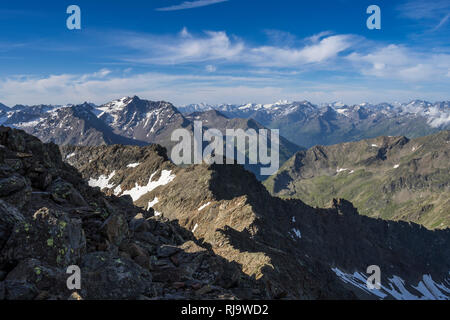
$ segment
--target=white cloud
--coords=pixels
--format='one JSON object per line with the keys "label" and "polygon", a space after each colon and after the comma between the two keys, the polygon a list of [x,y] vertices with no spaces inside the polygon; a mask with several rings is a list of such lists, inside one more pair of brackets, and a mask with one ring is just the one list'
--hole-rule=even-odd
{"label": "white cloud", "polygon": [[111,70],[105,68],[100,70],[99,71],[94,73],[91,75],[89,75],[89,77],[96,78],[103,78],[110,74],[111,72]]}
{"label": "white cloud", "polygon": [[125,44],[138,52],[133,58],[128,57],[124,60],[147,64],[174,65],[201,62],[217,61],[236,64],[241,63],[248,66],[281,67],[297,68],[310,63],[321,63],[336,57],[340,53],[350,48],[354,42],[354,37],[349,35],[336,35],[324,37],[328,34],[323,33],[308,39],[309,44],[298,47],[252,46],[235,37],[231,37],[222,31],[208,31],[200,36],[193,35],[185,27],[178,35],[164,37],[152,35],[122,35],[117,43]]}
{"label": "white cloud", "polygon": [[436,0],[430,1],[416,0],[412,0],[401,4],[398,8],[402,16],[412,20],[415,20],[418,24],[425,25],[427,28],[425,35],[429,34],[429,32],[434,32],[442,28],[442,26],[446,25],[449,20],[450,16],[450,1],[446,0]]}
{"label": "white cloud", "polygon": [[217,67],[213,65],[207,65],[205,68],[205,70],[208,72],[212,72],[210,73],[217,71]]}
{"label": "white cloud", "polygon": [[450,8],[450,2],[447,0],[437,0],[431,1],[415,0],[411,0],[413,1],[408,1],[400,5],[398,8],[402,16],[412,19],[418,20],[425,19],[436,19],[442,16],[443,13],[447,13]]}
{"label": "white cloud", "polygon": [[240,40],[232,41],[225,32],[217,31],[207,31],[203,37],[195,37],[188,32],[185,27],[179,34],[173,37],[167,37],[151,35],[125,35],[121,36],[121,43],[139,51],[133,58],[126,58],[125,60],[142,63],[168,65],[211,61],[218,60],[231,61],[238,58],[240,54],[244,51],[244,45]]}
{"label": "white cloud", "polygon": [[280,30],[274,29],[267,29],[263,31],[273,45],[277,45],[291,46],[300,41],[298,39],[294,34]]}
{"label": "white cloud", "polygon": [[438,25],[435,26],[432,31],[436,31],[446,24],[449,20],[450,16],[450,13],[448,14],[443,18],[442,18],[438,24]]}
{"label": "white cloud", "polygon": [[200,35],[193,35],[184,27],[178,34],[171,36],[164,36],[128,34],[121,37],[118,42],[137,51],[133,54],[127,56],[124,60],[135,63],[154,65],[173,66],[191,64],[198,64],[207,65],[206,71],[211,72],[215,71],[215,66],[219,64],[224,66],[221,71],[233,66],[237,70],[261,68],[274,72],[287,71],[302,72],[316,70],[352,72],[366,76],[400,80],[409,82],[434,81],[445,78],[450,67],[450,55],[434,53],[430,50],[423,52],[400,45],[393,44],[385,46],[379,46],[374,42],[371,47],[361,47],[361,37],[353,35],[331,35],[328,31],[316,34],[303,40],[301,45],[293,46],[277,46],[273,45],[257,46],[251,45],[240,38],[229,36],[225,31],[208,31]]}
{"label": "white cloud", "polygon": [[207,6],[223,2],[227,2],[229,0],[199,0],[195,1],[187,1],[181,3],[181,4],[155,9],[158,11],[173,11],[189,9]]}
{"label": "white cloud", "polygon": [[294,67],[310,63],[320,63],[335,57],[341,52],[351,47],[352,43],[351,36],[345,35],[338,35],[334,36],[330,36],[319,41],[320,42],[305,46],[301,48],[284,48],[268,46],[253,48],[250,52],[249,59],[254,65],[270,67]]}
{"label": "white cloud", "polygon": [[143,98],[154,100],[163,100],[171,102],[177,105],[202,102],[211,103],[269,103],[279,100],[309,100],[316,103],[341,100],[346,103],[359,103],[363,101],[378,102],[399,100],[406,101],[417,98],[433,100],[441,100],[448,99],[448,91],[445,87],[442,91],[425,88],[405,87],[376,90],[368,84],[351,84],[333,79],[326,81],[322,79],[315,82],[299,82],[294,74],[290,79],[273,77],[266,75],[258,77],[246,77],[224,76],[214,74],[204,75],[179,75],[159,73],[125,74],[121,73],[109,75],[103,78],[95,77],[95,73],[83,75],[66,74],[43,77],[22,76],[0,80],[0,92],[1,102],[7,105],[22,104],[54,104],[81,103],[85,101],[101,104],[123,96],[137,95]]}
{"label": "white cloud", "polygon": [[[259,77],[242,77],[211,75],[204,76],[196,75],[178,75],[159,73],[151,73],[110,75],[106,77],[100,77],[96,76],[99,72],[88,74],[70,74],[52,75],[45,77],[23,76],[12,77],[0,80],[0,92],[1,102],[7,105],[22,104],[57,104],[80,103],[87,101],[98,103],[103,103],[118,97],[136,94],[156,100],[164,100],[176,103],[184,103],[188,101],[204,101],[218,97],[223,97],[223,101],[227,101],[233,92],[233,88],[246,87],[250,88],[248,92],[255,91],[260,92],[260,88],[263,88],[265,83],[270,82],[271,78]],[[244,98],[245,89],[238,89],[241,94],[240,98]]]}
{"label": "white cloud", "polygon": [[446,54],[420,53],[406,47],[397,45],[390,45],[376,49],[372,52],[364,54],[354,52],[347,57],[348,60],[353,62],[362,74],[390,79],[398,79],[406,81],[436,81],[445,77],[446,72],[450,67],[450,55]]}
{"label": "white cloud", "polygon": [[330,31],[324,31],[317,34],[315,34],[305,39],[308,41],[315,43],[317,42],[324,37],[331,35],[333,33]]}

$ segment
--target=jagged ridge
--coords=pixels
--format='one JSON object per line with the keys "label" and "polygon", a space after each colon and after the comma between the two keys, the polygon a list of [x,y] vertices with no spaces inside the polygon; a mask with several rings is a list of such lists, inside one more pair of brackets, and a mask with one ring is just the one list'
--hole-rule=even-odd
{"label": "jagged ridge", "polygon": [[[272,197],[253,175],[237,165],[199,165],[182,168],[175,167],[164,156],[147,149],[145,157],[135,166],[128,167],[136,151],[136,147],[118,147],[109,146],[100,148],[92,147],[63,148],[63,154],[76,154],[67,160],[79,168],[86,180],[99,181],[100,176],[108,178],[106,192],[111,192],[120,186],[120,195],[133,190],[135,198],[134,203],[143,208],[153,208],[158,215],[169,218],[192,232],[198,240],[210,246],[215,253],[229,261],[236,262],[246,275],[262,284],[267,298],[295,298],[310,299],[399,297],[434,298],[422,288],[429,273],[436,286],[442,284],[440,298],[447,297],[449,285],[448,273],[450,264],[448,242],[450,238],[450,231],[430,231],[418,225],[401,222],[390,222],[359,215],[356,209],[346,200],[334,200],[330,209],[315,209],[298,200],[284,200]],[[356,274],[364,279],[366,267],[373,264],[381,266],[384,289],[376,294],[368,292],[363,281],[352,278]],[[94,161],[99,155],[109,165],[96,172]],[[134,193],[138,188],[143,186],[150,187],[142,193]],[[400,285],[397,276],[404,280],[404,284]],[[134,181],[128,179],[132,175],[136,177]],[[250,291],[246,291],[247,297],[251,297]],[[351,285],[350,279],[358,285]]]}

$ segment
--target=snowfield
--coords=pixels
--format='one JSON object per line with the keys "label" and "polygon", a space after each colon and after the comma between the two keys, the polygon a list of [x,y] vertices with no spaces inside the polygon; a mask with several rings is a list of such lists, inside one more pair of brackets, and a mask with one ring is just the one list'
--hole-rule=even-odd
{"label": "snowfield", "polygon": [[202,210],[211,204],[211,202],[209,202],[205,204],[198,208],[198,211],[201,211]]}
{"label": "snowfield", "polygon": [[153,206],[159,202],[159,200],[156,196],[153,200],[148,203],[148,205],[147,210],[148,210],[153,207]]}
{"label": "snowfield", "polygon": [[153,173],[150,177],[148,183],[144,186],[140,186],[136,183],[134,188],[124,191],[121,195],[130,195],[134,201],[138,200],[142,196],[147,193],[150,192],[160,186],[166,185],[167,184],[174,180],[176,176],[171,174],[173,172],[170,170],[162,170],[160,178],[156,181],[152,181],[153,177],[157,172]]}
{"label": "snowfield", "polygon": [[112,179],[116,172],[114,170],[109,176],[103,175],[99,176],[97,179],[91,178],[90,178],[88,182],[89,186],[94,187],[99,187],[102,189],[107,188],[109,189],[114,187],[115,186],[111,184],[108,182]]}
{"label": "snowfield", "polygon": [[332,268],[332,271],[344,282],[352,285],[368,293],[383,299],[390,295],[397,300],[450,300],[450,283],[448,279],[446,280],[446,284],[439,284],[434,281],[430,275],[423,275],[422,280],[415,286],[410,286],[418,292],[411,292],[406,288],[407,284],[403,279],[395,275],[388,279],[388,284],[386,287],[382,282],[380,289],[369,289],[366,284],[367,279],[367,275],[361,272],[355,272],[352,274],[346,273],[338,268]]}

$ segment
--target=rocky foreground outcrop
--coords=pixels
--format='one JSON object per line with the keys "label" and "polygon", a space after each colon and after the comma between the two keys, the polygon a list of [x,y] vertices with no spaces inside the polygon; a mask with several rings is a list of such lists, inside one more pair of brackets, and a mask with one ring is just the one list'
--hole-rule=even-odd
{"label": "rocky foreground outcrop", "polygon": [[[64,147],[61,154],[57,145],[44,143],[22,131],[0,126],[0,299],[298,299],[347,299],[370,298],[403,299],[448,299],[450,295],[450,232],[446,230],[431,231],[415,224],[387,221],[361,216],[350,202],[334,199],[329,209],[312,208],[297,200],[284,200],[272,197],[255,177],[238,165],[199,165],[181,168],[173,165],[168,159],[164,148],[157,146],[138,147],[130,146]],[[366,287],[366,268],[376,264],[381,270],[381,290],[371,290]],[[81,289],[71,290],[67,287],[69,266],[77,266],[81,272]],[[62,159],[77,167],[80,171],[66,163]]]}
{"label": "rocky foreground outcrop", "polygon": [[[285,200],[271,196],[254,175],[237,165],[197,165],[181,168],[174,165],[168,160],[163,148],[156,146],[141,147],[125,146],[78,147],[65,146],[61,149],[64,159],[79,169],[85,179],[90,185],[101,187],[106,194],[121,196],[131,196],[135,204],[159,217],[164,217],[191,231],[196,239],[212,250],[214,254],[238,266],[242,277],[252,279],[257,286],[240,286],[241,281],[236,276],[230,283],[233,292],[238,293],[240,298],[262,298],[311,299],[365,299],[374,298],[397,299],[448,299],[450,295],[450,230],[431,231],[414,223],[386,221],[360,215],[349,201],[334,199],[328,209],[313,208],[298,200]],[[367,267],[377,265],[381,271],[381,289],[372,291],[366,287]]]}
{"label": "rocky foreground outcrop", "polygon": [[[36,299],[234,299],[242,297],[241,291],[250,292],[254,298],[264,297],[264,293],[257,281],[244,274],[239,265],[215,254],[210,247],[197,240],[192,234],[177,223],[161,216],[155,216],[153,209],[145,210],[135,206],[129,196],[118,197],[105,195],[97,188],[90,187],[75,168],[63,162],[58,147],[53,144],[43,144],[36,138],[22,131],[0,126],[0,300]],[[69,290],[66,283],[69,276],[66,272],[68,267],[75,265],[81,269],[81,290]]]}

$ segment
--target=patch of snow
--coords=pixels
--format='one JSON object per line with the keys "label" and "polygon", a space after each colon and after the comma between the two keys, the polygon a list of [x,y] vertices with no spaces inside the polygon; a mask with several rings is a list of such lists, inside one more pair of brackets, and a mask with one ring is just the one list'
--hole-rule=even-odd
{"label": "patch of snow", "polygon": [[148,202],[148,205],[147,210],[151,208],[160,201],[159,200],[156,196],[152,201]]}
{"label": "patch of snow", "polygon": [[163,214],[161,212],[155,211],[154,212],[154,216],[160,216]]}
{"label": "patch of snow", "polygon": [[396,169],[401,165],[397,164],[396,165],[395,164],[393,168]]}
{"label": "patch of snow", "polygon": [[113,193],[114,191],[114,195],[119,196],[122,191],[121,185],[119,185],[114,189]]}
{"label": "patch of snow", "polygon": [[372,147],[378,147],[378,145],[376,144],[371,144]]}
{"label": "patch of snow", "polygon": [[296,221],[296,219],[294,215],[292,218],[292,223],[295,223]]}
{"label": "patch of snow", "polygon": [[109,189],[114,187],[114,185],[110,184],[109,183],[109,182],[113,177],[115,175],[115,171],[113,171],[109,176],[103,175],[99,176],[97,179],[91,178],[90,178],[88,182],[89,186],[94,187],[99,187],[102,189],[107,188]]}
{"label": "patch of snow", "polygon": [[368,293],[373,294],[379,297],[380,298],[384,298],[388,295],[379,290],[375,289],[372,290],[368,288],[366,282],[367,280],[364,275],[360,274],[361,273],[356,272],[353,274],[346,273],[337,268],[332,268],[332,271],[344,282],[352,285]]}
{"label": "patch of snow", "polygon": [[346,168],[339,168],[335,171],[338,173],[345,171],[346,171],[350,170]]}
{"label": "patch of snow", "polygon": [[450,300],[450,288],[443,284],[439,284],[434,281],[430,275],[423,275],[423,280],[418,283],[417,286],[411,286],[414,289],[422,295],[415,295],[406,289],[406,282],[398,276],[394,275],[388,279],[389,283],[387,287],[380,284],[380,289],[369,289],[366,284],[367,276],[360,272],[361,273],[356,272],[352,274],[346,273],[336,268],[331,268],[335,273],[343,282],[348,283],[363,290],[364,291],[384,299],[389,293],[394,299],[401,300]]}
{"label": "patch of snow", "polygon": [[192,229],[192,233],[194,233],[198,227],[198,224],[195,224],[194,228]]}
{"label": "patch of snow", "polygon": [[132,164],[129,164],[128,163],[127,168],[134,168],[140,165],[140,163],[130,163]]}
{"label": "patch of snow", "polygon": [[418,285],[414,287],[414,286],[412,287],[422,294],[423,298],[427,299],[428,300],[432,300],[436,299],[433,295],[428,289],[423,282],[424,281],[420,281]]}
{"label": "patch of snow", "polygon": [[136,183],[134,188],[127,190],[123,192],[123,195],[130,195],[134,201],[138,200],[140,197],[149,192],[150,192],[160,186],[166,185],[167,184],[174,180],[176,176],[171,174],[171,170],[162,170],[160,178],[156,181],[152,181],[152,179],[156,173],[156,172],[151,175],[148,182],[146,186],[140,186]]}
{"label": "patch of snow", "polygon": [[201,211],[202,210],[211,204],[211,202],[209,202],[205,204],[198,208],[198,211]]}
{"label": "patch of snow", "polygon": [[349,110],[347,109],[336,109],[336,112],[340,114],[344,114],[345,116],[345,113]]}
{"label": "patch of snow", "polygon": [[114,101],[110,104],[110,108],[113,109],[120,109],[120,110],[124,108],[127,104],[125,102],[128,98],[129,97],[124,97],[122,98]]}
{"label": "patch of snow", "polygon": [[66,160],[76,155],[75,153],[72,153],[66,156]]}
{"label": "patch of snow", "polygon": [[[17,127],[21,128],[32,127],[37,125],[43,120],[41,117],[40,119],[26,122],[21,122],[16,125]],[[63,124],[60,124],[60,128],[62,125]]]}
{"label": "patch of snow", "polygon": [[[410,293],[405,287],[405,281],[401,278],[395,275],[393,277],[389,279],[390,283],[389,284],[390,289],[383,287],[381,288],[383,289],[392,295],[395,299],[400,300],[415,300],[420,299],[420,298]],[[394,288],[397,287],[398,291]]]}
{"label": "patch of snow", "polygon": [[301,234],[300,230],[296,229],[298,228],[293,228],[292,231],[300,240],[301,238]]}
{"label": "patch of snow", "polygon": [[[431,275],[424,275],[423,277],[423,281],[424,285],[428,290],[431,294],[432,299],[438,299],[440,300],[449,299],[450,289],[450,288],[449,288],[442,284],[438,284],[432,279]],[[422,282],[422,280],[419,284],[419,286]]]}

